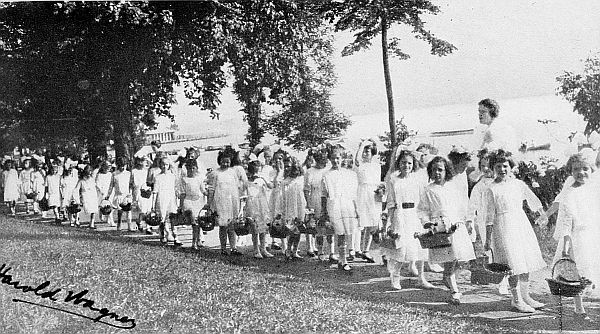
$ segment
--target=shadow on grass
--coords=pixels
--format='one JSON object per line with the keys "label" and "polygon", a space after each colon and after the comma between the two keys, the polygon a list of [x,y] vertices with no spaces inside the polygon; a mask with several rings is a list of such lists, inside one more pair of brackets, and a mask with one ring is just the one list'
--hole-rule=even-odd
{"label": "shadow on grass", "polygon": [[[386,268],[380,264],[354,263],[351,275],[338,270],[335,264],[307,259],[287,261],[280,255],[270,259],[256,259],[250,256],[252,252],[244,249],[248,255],[242,256],[222,256],[218,250],[204,248],[199,250],[170,246],[174,252],[184,253],[189,256],[244,268],[263,274],[272,274],[267,278],[274,282],[280,281],[301,280],[309,282],[313,285],[331,290],[355,300],[362,300],[374,303],[396,303],[428,310],[447,313],[454,317],[474,319],[488,323],[521,330],[547,330],[594,331],[600,329],[600,304],[598,300],[586,305],[591,321],[580,319],[573,314],[573,307],[571,298],[564,298],[559,301],[547,294],[534,294],[534,298],[546,303],[546,307],[533,314],[513,313],[508,296],[499,296],[494,286],[479,286],[469,284],[469,271],[463,271],[459,279],[460,287],[464,294],[462,305],[457,306],[448,304],[449,292],[441,283],[441,273],[427,273],[427,279],[437,287],[431,290],[423,290],[418,287],[416,278],[404,277],[402,281],[403,290],[395,290],[391,288]],[[30,233],[19,231],[12,232],[10,228],[0,228],[0,240],[102,240],[129,244],[134,243],[151,247],[164,247],[157,236],[143,235],[137,233],[108,230],[93,230],[82,228],[70,228],[66,225],[59,226],[52,223],[53,219],[32,219],[19,222],[24,226],[44,228],[31,228]]]}

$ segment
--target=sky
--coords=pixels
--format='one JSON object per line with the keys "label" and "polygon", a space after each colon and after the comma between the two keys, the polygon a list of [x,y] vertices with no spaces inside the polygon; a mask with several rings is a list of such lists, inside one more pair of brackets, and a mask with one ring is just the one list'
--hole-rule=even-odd
{"label": "sky", "polygon": [[[390,59],[392,81],[396,106],[401,109],[409,109],[450,104],[475,103],[485,97],[500,99],[554,94],[557,86],[555,78],[566,70],[578,70],[581,66],[581,60],[587,58],[593,50],[600,51],[600,1],[584,0],[573,1],[473,0],[444,0],[433,2],[439,5],[441,13],[435,16],[425,17],[426,25],[436,36],[456,45],[457,49],[453,54],[443,57],[430,55],[428,46],[425,42],[415,39],[407,29],[395,28],[390,35],[400,37],[406,44],[405,51],[412,56],[409,60]],[[361,114],[385,111],[387,109],[379,38],[374,42],[371,50],[345,57],[336,56],[335,63],[340,83],[334,92],[333,102],[336,107],[349,114]],[[350,34],[338,34],[335,45],[340,49],[353,39]]]}
{"label": "sky", "polygon": [[[430,55],[428,45],[420,40],[416,40],[407,28],[395,27],[389,35],[399,37],[406,43],[405,52],[412,56],[409,60],[390,59],[391,71],[397,118],[407,114],[456,105],[467,105],[467,109],[454,107],[458,116],[476,119],[477,101],[487,97],[501,101],[518,98],[555,95],[557,86],[556,77],[566,70],[579,71],[582,67],[582,60],[600,50],[600,1],[591,0],[563,1],[552,0],[536,1],[512,0],[442,0],[433,2],[442,10],[438,15],[425,17],[426,27],[438,37],[453,43],[458,49],[450,55],[443,57]],[[387,107],[379,38],[374,40],[372,49],[342,58],[341,49],[352,40],[352,33],[337,33],[335,43],[337,50],[334,61],[339,83],[333,92],[332,103],[336,109],[352,116],[387,113]],[[220,109],[221,121],[211,121],[207,114],[188,104],[182,94],[178,93],[178,104],[172,110],[183,133],[193,133],[205,129],[216,131],[229,131],[234,123],[237,131],[244,129],[240,107],[230,89],[225,88]],[[557,107],[567,113],[572,112],[562,104]]]}

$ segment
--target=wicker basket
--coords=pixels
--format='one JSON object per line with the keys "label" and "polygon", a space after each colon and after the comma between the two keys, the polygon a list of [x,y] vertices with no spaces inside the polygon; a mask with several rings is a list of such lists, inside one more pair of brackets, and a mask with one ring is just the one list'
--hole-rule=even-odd
{"label": "wicker basket", "polygon": [[127,196],[123,198],[119,204],[120,209],[125,212],[128,212],[132,210],[132,199],[131,195],[127,195]]}
{"label": "wicker basket", "polygon": [[238,217],[234,219],[233,219],[230,226],[231,226],[236,234],[236,235],[241,236],[247,235],[251,233],[253,229],[253,219],[248,217]]}
{"label": "wicker basket", "polygon": [[153,210],[151,210],[149,214],[146,216],[146,220],[145,221],[147,225],[152,226],[159,226],[162,222],[161,216],[160,215],[157,211]]}
{"label": "wicker basket", "polygon": [[110,215],[112,211],[112,204],[107,200],[102,200],[100,204],[100,208],[99,210],[102,215]]}
{"label": "wicker basket", "polygon": [[310,213],[305,216],[305,220],[304,221],[297,224],[297,227],[300,233],[307,234],[316,234],[317,232],[317,222],[315,218],[314,217],[314,213]]}
{"label": "wicker basket", "polygon": [[[471,283],[474,284],[486,285],[487,284],[498,284],[502,281],[505,276],[511,275],[511,270],[509,266],[504,264],[489,262],[490,259],[491,258],[485,255],[481,257],[476,259],[470,269],[471,273]],[[493,251],[491,255],[492,262],[493,260]]]}
{"label": "wicker basket", "polygon": [[216,224],[216,220],[218,215],[216,212],[210,212],[209,210],[205,210],[203,215],[201,215],[195,219],[197,220],[196,221],[200,227],[203,231],[211,231],[215,228]]}
{"label": "wicker basket", "polygon": [[150,198],[152,194],[152,190],[150,189],[141,189],[140,192],[140,196],[143,198]]}
{"label": "wicker basket", "polygon": [[452,242],[453,232],[440,232],[434,233],[430,231],[425,233],[415,233],[414,237],[418,239],[423,249],[428,249],[443,248],[451,246]]}
{"label": "wicker basket", "polygon": [[286,238],[287,236],[287,229],[280,215],[278,215],[269,225],[269,234],[270,234],[272,238]]}
{"label": "wicker basket", "polygon": [[81,206],[73,201],[67,207],[67,212],[70,214],[75,214],[80,212],[81,210]]}
{"label": "wicker basket", "polygon": [[50,205],[49,207],[48,199],[45,197],[38,202],[39,207],[41,211],[47,211],[51,209]]}
{"label": "wicker basket", "polygon": [[562,258],[554,264],[552,271],[552,278],[547,278],[548,285],[552,294],[567,297],[571,297],[579,295],[587,286],[591,284],[591,281],[583,277],[580,277],[576,268],[575,262],[569,258]]}

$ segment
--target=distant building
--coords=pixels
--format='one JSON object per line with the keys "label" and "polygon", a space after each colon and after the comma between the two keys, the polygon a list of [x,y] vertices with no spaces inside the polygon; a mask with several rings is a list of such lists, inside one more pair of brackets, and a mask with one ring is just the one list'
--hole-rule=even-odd
{"label": "distant building", "polygon": [[169,129],[164,129],[162,130],[152,130],[146,131],[145,136],[145,140],[146,144],[150,144],[149,143],[154,140],[158,140],[162,143],[165,143],[174,141],[178,138],[175,134],[175,130]]}

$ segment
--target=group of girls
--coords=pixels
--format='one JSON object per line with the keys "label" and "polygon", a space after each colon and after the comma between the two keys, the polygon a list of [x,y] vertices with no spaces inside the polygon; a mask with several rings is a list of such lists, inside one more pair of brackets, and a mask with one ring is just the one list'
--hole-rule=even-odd
{"label": "group of girls", "polygon": [[[90,215],[90,227],[94,228],[99,206],[106,202],[118,209],[118,229],[122,219],[121,204],[129,199],[140,214],[139,229],[151,211],[157,212],[162,222],[159,230],[161,241],[178,243],[177,230],[169,221],[169,214],[181,208],[196,217],[204,210],[216,213],[221,252],[225,255],[242,255],[237,248],[237,236],[231,224],[238,218],[251,217],[254,254],[256,258],[273,257],[273,248],[268,249],[267,235],[271,224],[278,222],[290,227],[288,237],[281,239],[282,251],[288,259],[302,258],[299,246],[301,234],[293,228],[311,217],[319,222],[316,235],[306,234],[306,256],[336,263],[341,271],[352,271],[349,261],[356,257],[375,262],[369,252],[374,234],[380,231],[382,208],[386,208],[389,219],[386,230],[392,239],[392,246],[382,247],[381,253],[387,261],[392,287],[402,290],[400,269],[405,262],[416,267],[419,286],[428,289],[433,287],[424,276],[424,262],[443,264],[443,283],[450,290],[449,303],[460,304],[462,295],[457,282],[457,273],[462,263],[475,259],[474,244],[481,243],[486,251],[492,250],[494,262],[509,265],[513,274],[507,279],[513,308],[521,312],[530,313],[544,305],[530,297],[529,274],[547,266],[542,257],[536,236],[522,206],[524,201],[543,218],[547,217],[541,203],[528,186],[513,175],[514,162],[509,151],[479,151],[479,170],[466,175],[470,156],[466,151],[454,150],[446,158],[400,148],[395,151],[383,188],[376,144],[371,140],[363,140],[354,157],[338,145],[324,145],[311,149],[304,163],[282,150],[271,152],[268,147],[244,159],[231,148],[219,152],[217,160],[219,167],[205,175],[198,164],[198,154],[193,150],[176,165],[160,153],[149,168],[145,159],[135,159],[133,170],[127,171],[127,161],[118,158],[115,172],[106,161],[96,169],[87,164],[79,171],[75,166],[52,164],[46,170],[28,160],[23,163],[23,168],[18,174],[13,161],[6,161],[2,175],[3,196],[14,215],[16,202],[25,198],[28,212],[31,204],[35,213],[39,212],[39,200],[46,199],[58,220],[61,208],[80,203],[84,212]],[[600,226],[596,223],[600,217],[600,197],[594,187],[597,183],[592,176],[597,164],[583,153],[570,157],[567,167],[571,174],[552,208],[559,212],[555,234],[558,244],[555,261],[563,257],[573,258],[582,274],[595,283],[600,279],[600,269],[592,262],[599,250]],[[452,245],[443,248],[423,249],[414,234],[427,232],[452,232]],[[195,250],[203,245],[203,232],[194,220],[192,227],[192,246]],[[576,313],[586,315],[579,295],[575,299]],[[69,214],[70,225],[79,225],[77,214]],[[131,211],[126,214],[129,230],[133,230]],[[105,220],[113,224],[110,213]],[[592,295],[599,293],[593,284]],[[469,181],[473,187],[469,197]]]}

